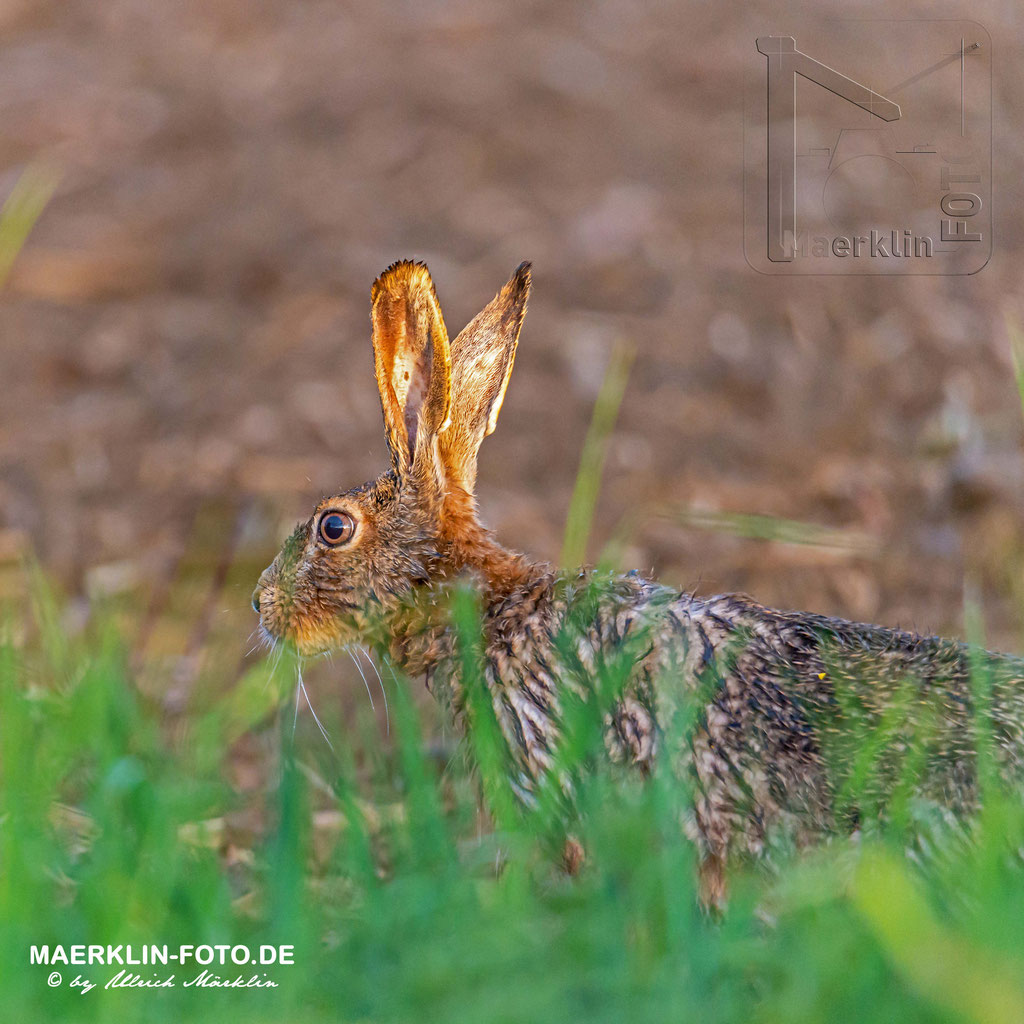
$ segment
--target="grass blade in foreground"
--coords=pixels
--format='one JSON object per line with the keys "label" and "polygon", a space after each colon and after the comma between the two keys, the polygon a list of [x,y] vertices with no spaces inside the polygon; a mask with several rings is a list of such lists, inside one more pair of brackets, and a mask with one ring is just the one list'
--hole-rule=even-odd
{"label": "grass blade in foreground", "polygon": [[613,349],[592,415],[570,504],[561,559],[562,566],[574,567],[584,563],[595,508],[599,492],[608,443],[621,405],[634,355],[633,349],[620,344]]}
{"label": "grass blade in foreground", "polygon": [[0,209],[0,289],[4,285],[12,267],[27,238],[52,196],[60,177],[53,169],[40,165],[31,165],[22,174]]}

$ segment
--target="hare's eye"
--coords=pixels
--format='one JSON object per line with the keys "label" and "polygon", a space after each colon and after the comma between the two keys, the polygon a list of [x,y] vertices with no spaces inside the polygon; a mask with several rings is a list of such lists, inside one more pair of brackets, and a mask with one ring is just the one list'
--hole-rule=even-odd
{"label": "hare's eye", "polygon": [[341,512],[329,512],[321,518],[319,528],[320,537],[328,544],[334,546],[343,544],[350,540],[354,534],[356,527],[356,523],[353,517],[347,513]]}

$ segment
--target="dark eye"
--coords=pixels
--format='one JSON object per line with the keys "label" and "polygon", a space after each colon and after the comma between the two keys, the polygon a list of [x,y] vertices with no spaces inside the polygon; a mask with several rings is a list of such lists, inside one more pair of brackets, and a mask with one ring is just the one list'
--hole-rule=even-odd
{"label": "dark eye", "polygon": [[356,527],[355,519],[347,513],[341,512],[329,512],[320,519],[319,532],[321,539],[329,545],[336,546],[348,542],[354,534]]}

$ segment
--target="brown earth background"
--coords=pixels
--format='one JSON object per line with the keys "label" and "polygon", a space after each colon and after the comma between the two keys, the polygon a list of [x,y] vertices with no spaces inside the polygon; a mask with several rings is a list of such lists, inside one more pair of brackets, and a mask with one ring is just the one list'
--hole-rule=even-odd
{"label": "brown earth background", "polygon": [[[478,489],[484,518],[511,545],[556,560],[584,437],[609,354],[618,342],[635,348],[635,362],[609,453],[590,551],[594,558],[627,515],[638,521],[621,561],[702,593],[739,588],[770,604],[962,636],[965,592],[982,602],[990,646],[1024,650],[1024,469],[1021,414],[1005,317],[1019,315],[1024,240],[1020,178],[1024,99],[1019,16],[1015,4],[985,2],[970,11],[997,43],[993,63],[995,253],[988,267],[970,278],[769,278],[752,271],[743,256],[743,66],[756,36],[813,16],[798,5],[462,2],[377,4],[0,0],[0,199],[33,163],[58,169],[60,182],[0,295],[0,578],[7,597],[25,593],[19,558],[30,550],[67,593],[66,628],[81,629],[101,600],[119,616],[130,646],[151,669],[151,690],[172,709],[187,706],[197,681],[226,690],[247,664],[251,586],[289,528],[321,495],[377,475],[386,457],[371,369],[367,302],[372,279],[397,257],[428,261],[453,335],[525,258],[534,261],[534,293],[501,423],[483,449]],[[727,527],[733,514],[758,514],[822,527],[814,544],[754,539]],[[320,702],[366,697],[348,665],[321,666],[311,681]],[[887,7],[844,4],[845,14],[895,16]],[[901,3],[897,17],[932,16],[930,6]]]}

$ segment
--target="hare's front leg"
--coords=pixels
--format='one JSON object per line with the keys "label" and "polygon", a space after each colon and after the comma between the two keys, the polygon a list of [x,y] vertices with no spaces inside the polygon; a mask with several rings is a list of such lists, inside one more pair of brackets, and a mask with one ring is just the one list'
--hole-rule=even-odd
{"label": "hare's front leg", "polygon": [[[707,727],[693,737],[691,750],[694,785],[693,825],[690,836],[697,845],[699,858],[698,875],[698,893],[701,904],[708,910],[723,910],[727,895],[726,869],[734,849],[737,832],[741,829],[740,818],[742,807],[736,799],[734,783],[737,770],[718,739],[713,736]],[[756,813],[752,817],[755,821],[759,817]]]}
{"label": "hare's front leg", "polygon": [[689,743],[690,773],[694,783],[692,833],[700,853],[700,897],[706,907],[721,907],[727,895],[726,869],[734,856],[761,857],[770,835],[782,833],[801,848],[834,831],[831,790],[812,727],[798,707],[779,687],[760,682],[760,678],[737,670],[727,677],[717,697],[707,707],[703,723]]}

